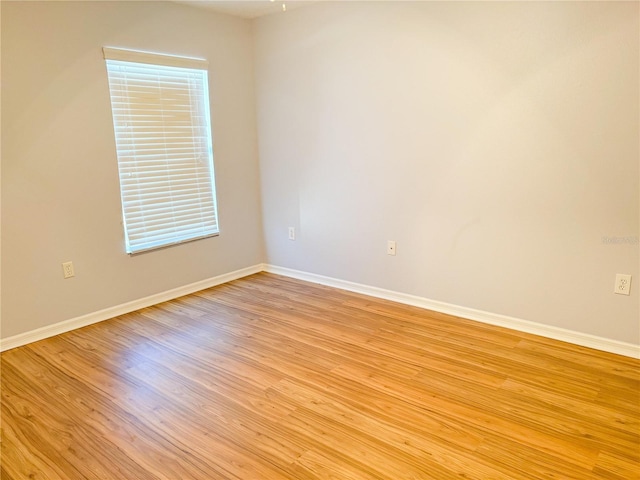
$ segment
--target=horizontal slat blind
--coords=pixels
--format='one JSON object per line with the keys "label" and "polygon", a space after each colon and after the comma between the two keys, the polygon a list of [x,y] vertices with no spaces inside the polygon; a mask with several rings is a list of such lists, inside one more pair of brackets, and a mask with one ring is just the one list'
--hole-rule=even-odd
{"label": "horizontal slat blind", "polygon": [[[214,235],[218,233],[206,64],[201,60],[167,56],[105,48],[104,51],[108,74],[117,151],[127,252],[134,253]],[[126,61],[128,52],[135,61]]]}

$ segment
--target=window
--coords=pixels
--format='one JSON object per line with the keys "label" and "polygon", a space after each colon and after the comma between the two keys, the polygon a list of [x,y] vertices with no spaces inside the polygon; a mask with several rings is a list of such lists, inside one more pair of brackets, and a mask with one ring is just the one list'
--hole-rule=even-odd
{"label": "window", "polygon": [[207,75],[207,62],[202,60],[104,47],[108,77],[115,135],[127,253],[132,254],[219,234],[217,217]]}

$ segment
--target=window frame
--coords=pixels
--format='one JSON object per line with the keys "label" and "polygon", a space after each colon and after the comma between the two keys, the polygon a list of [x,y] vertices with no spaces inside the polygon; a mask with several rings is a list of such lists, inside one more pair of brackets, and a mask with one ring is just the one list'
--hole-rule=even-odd
{"label": "window frame", "polygon": [[[208,62],[202,59],[161,54],[104,46],[103,51],[107,73],[117,157],[126,254],[133,255],[220,235],[215,178],[208,77]],[[155,82],[150,72],[157,75]]]}

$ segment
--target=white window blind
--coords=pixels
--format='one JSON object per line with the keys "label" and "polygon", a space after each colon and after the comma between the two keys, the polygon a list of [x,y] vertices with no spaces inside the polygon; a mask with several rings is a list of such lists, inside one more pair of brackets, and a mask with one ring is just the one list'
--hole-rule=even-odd
{"label": "white window blind", "polygon": [[219,233],[217,217],[206,61],[202,60],[109,48],[104,48],[109,84],[115,134],[125,232],[126,251],[131,254],[215,235]]}

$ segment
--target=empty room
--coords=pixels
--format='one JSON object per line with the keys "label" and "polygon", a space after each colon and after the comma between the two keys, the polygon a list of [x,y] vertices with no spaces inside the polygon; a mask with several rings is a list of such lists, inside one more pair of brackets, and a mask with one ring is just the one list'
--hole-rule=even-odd
{"label": "empty room", "polygon": [[219,480],[640,479],[640,3],[633,1],[1,1],[1,150],[1,406],[0,479]]}

